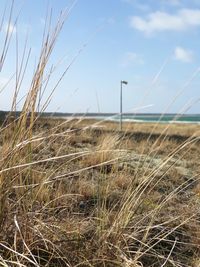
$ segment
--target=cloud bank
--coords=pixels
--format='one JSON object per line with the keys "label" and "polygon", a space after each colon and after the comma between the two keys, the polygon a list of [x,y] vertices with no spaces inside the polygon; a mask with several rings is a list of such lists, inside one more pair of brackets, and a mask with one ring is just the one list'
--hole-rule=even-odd
{"label": "cloud bank", "polygon": [[135,29],[142,32],[147,35],[148,35],[159,32],[168,31],[184,31],[192,29],[197,27],[200,26],[200,9],[179,9],[175,14],[167,13],[169,12],[158,11],[151,13],[144,17],[139,16],[135,16],[131,17],[130,22],[130,26]]}

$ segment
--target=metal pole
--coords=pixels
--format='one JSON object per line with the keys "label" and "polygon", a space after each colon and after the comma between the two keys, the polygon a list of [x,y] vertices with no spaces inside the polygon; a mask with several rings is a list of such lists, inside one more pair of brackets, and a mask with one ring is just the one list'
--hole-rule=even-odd
{"label": "metal pole", "polygon": [[122,82],[121,80],[120,93],[120,131],[122,131]]}

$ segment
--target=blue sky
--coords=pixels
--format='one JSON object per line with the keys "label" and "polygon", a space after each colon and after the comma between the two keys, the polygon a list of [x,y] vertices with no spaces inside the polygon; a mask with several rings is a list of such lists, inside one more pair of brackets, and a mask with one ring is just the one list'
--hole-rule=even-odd
{"label": "blue sky", "polygon": [[[200,57],[199,53],[200,41],[200,0],[194,0],[78,0],[72,10],[59,37],[50,62],[56,63],[62,60],[52,78],[47,94],[56,82],[62,72],[81,48],[84,47],[57,89],[47,111],[78,112],[119,112],[119,98],[120,80],[128,80],[128,85],[123,87],[123,106],[124,112],[181,112],[200,113],[200,104],[198,103],[200,83]],[[15,40],[18,35],[20,51],[22,51],[27,31],[29,36],[28,43],[32,50],[28,70],[19,97],[23,97],[27,92],[34,66],[39,54],[47,6],[52,6],[54,22],[61,9],[71,5],[72,0],[42,0],[17,0],[15,4],[15,15],[21,10],[17,26],[13,25],[12,42],[6,62],[0,76],[0,89],[12,75],[15,71]],[[10,108],[13,91],[13,82],[0,94],[0,109],[6,110]],[[1,0],[0,13],[2,17],[5,4],[10,2],[6,0]],[[0,35],[4,39],[6,25],[6,19]],[[20,102],[17,109],[20,109]]]}

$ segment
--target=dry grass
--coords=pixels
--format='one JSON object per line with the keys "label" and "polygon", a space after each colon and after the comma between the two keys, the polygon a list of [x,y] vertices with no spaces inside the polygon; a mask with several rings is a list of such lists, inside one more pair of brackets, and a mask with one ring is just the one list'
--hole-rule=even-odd
{"label": "dry grass", "polygon": [[[104,266],[161,266],[166,262],[167,266],[196,266],[199,242],[199,227],[198,216],[199,194],[198,167],[199,144],[194,139],[195,145],[189,141],[184,142],[179,139],[173,141],[168,139],[158,140],[153,137],[149,138],[148,145],[142,137],[139,142],[132,137],[114,131],[106,132],[96,129],[92,129],[85,131],[83,125],[79,125],[71,131],[67,123],[61,122],[62,126],[57,126],[58,121],[47,119],[50,125],[47,133],[44,119],[38,122],[40,128],[34,126],[33,136],[39,136],[32,146],[31,154],[33,161],[24,163],[27,154],[23,151],[21,158],[7,168],[6,175],[12,174],[12,184],[8,189],[4,204],[8,214],[16,214],[13,218],[4,216],[2,227],[7,230],[2,233],[2,254],[6,260],[18,261],[26,265],[28,261],[32,259],[31,252],[40,266]],[[24,245],[20,245],[21,239],[14,218],[16,218],[23,236],[24,241],[29,249]],[[9,246],[5,245],[8,240],[8,231],[10,237]],[[16,248],[11,252],[16,241]]]}
{"label": "dry grass", "polygon": [[[42,94],[48,82],[46,70],[49,58],[64,21],[62,14],[52,32],[46,25],[42,48],[38,63],[20,115],[16,117],[9,117],[1,124],[0,137],[0,266],[71,266],[96,266],[147,267],[160,266],[171,267],[190,266],[195,267],[199,266],[200,251],[199,210],[200,199],[199,190],[199,151],[199,127],[193,125],[185,127],[181,125],[154,125],[152,130],[152,124],[126,124],[124,132],[117,132],[117,124],[90,120],[68,120],[41,118],[35,114]],[[2,52],[1,70],[6,59],[5,57],[11,36],[7,36]],[[19,90],[19,84],[17,84],[12,106],[15,111]],[[40,108],[41,112],[46,108],[52,94]],[[16,82],[22,79],[21,75],[18,71]],[[26,59],[20,63],[26,68]],[[12,5],[9,15],[12,19]]]}

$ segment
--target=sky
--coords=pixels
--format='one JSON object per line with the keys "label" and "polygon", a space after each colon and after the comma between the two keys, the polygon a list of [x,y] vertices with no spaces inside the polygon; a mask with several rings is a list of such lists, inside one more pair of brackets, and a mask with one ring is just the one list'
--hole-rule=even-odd
{"label": "sky", "polygon": [[[0,30],[0,53],[1,53],[6,30],[12,32],[11,42],[4,66],[0,73],[0,110],[10,110],[12,101],[15,78],[13,78],[16,71],[16,40],[18,40],[18,55],[20,60],[26,38],[28,39],[28,46],[32,49],[25,77],[19,93],[17,107],[20,111],[24,98],[27,93],[34,70],[40,51],[46,15],[48,8],[52,8],[52,23],[56,23],[60,11],[70,7],[70,12],[59,36],[47,69],[53,64],[57,66],[44,96],[47,97],[63,72],[70,65],[69,69],[54,93],[47,110],[53,112],[111,112],[118,113],[120,101],[120,80],[127,80],[129,85],[123,85],[123,112],[193,113],[200,113],[200,56],[199,52],[200,42],[200,0],[79,0],[75,2],[71,0],[16,0],[14,4],[14,15],[11,23],[8,27],[8,14],[4,20],[4,24]],[[9,10],[10,0],[1,0],[0,11],[0,21],[6,5]],[[8,85],[4,90],[4,85],[11,79]],[[15,16],[19,16],[16,25]]]}

